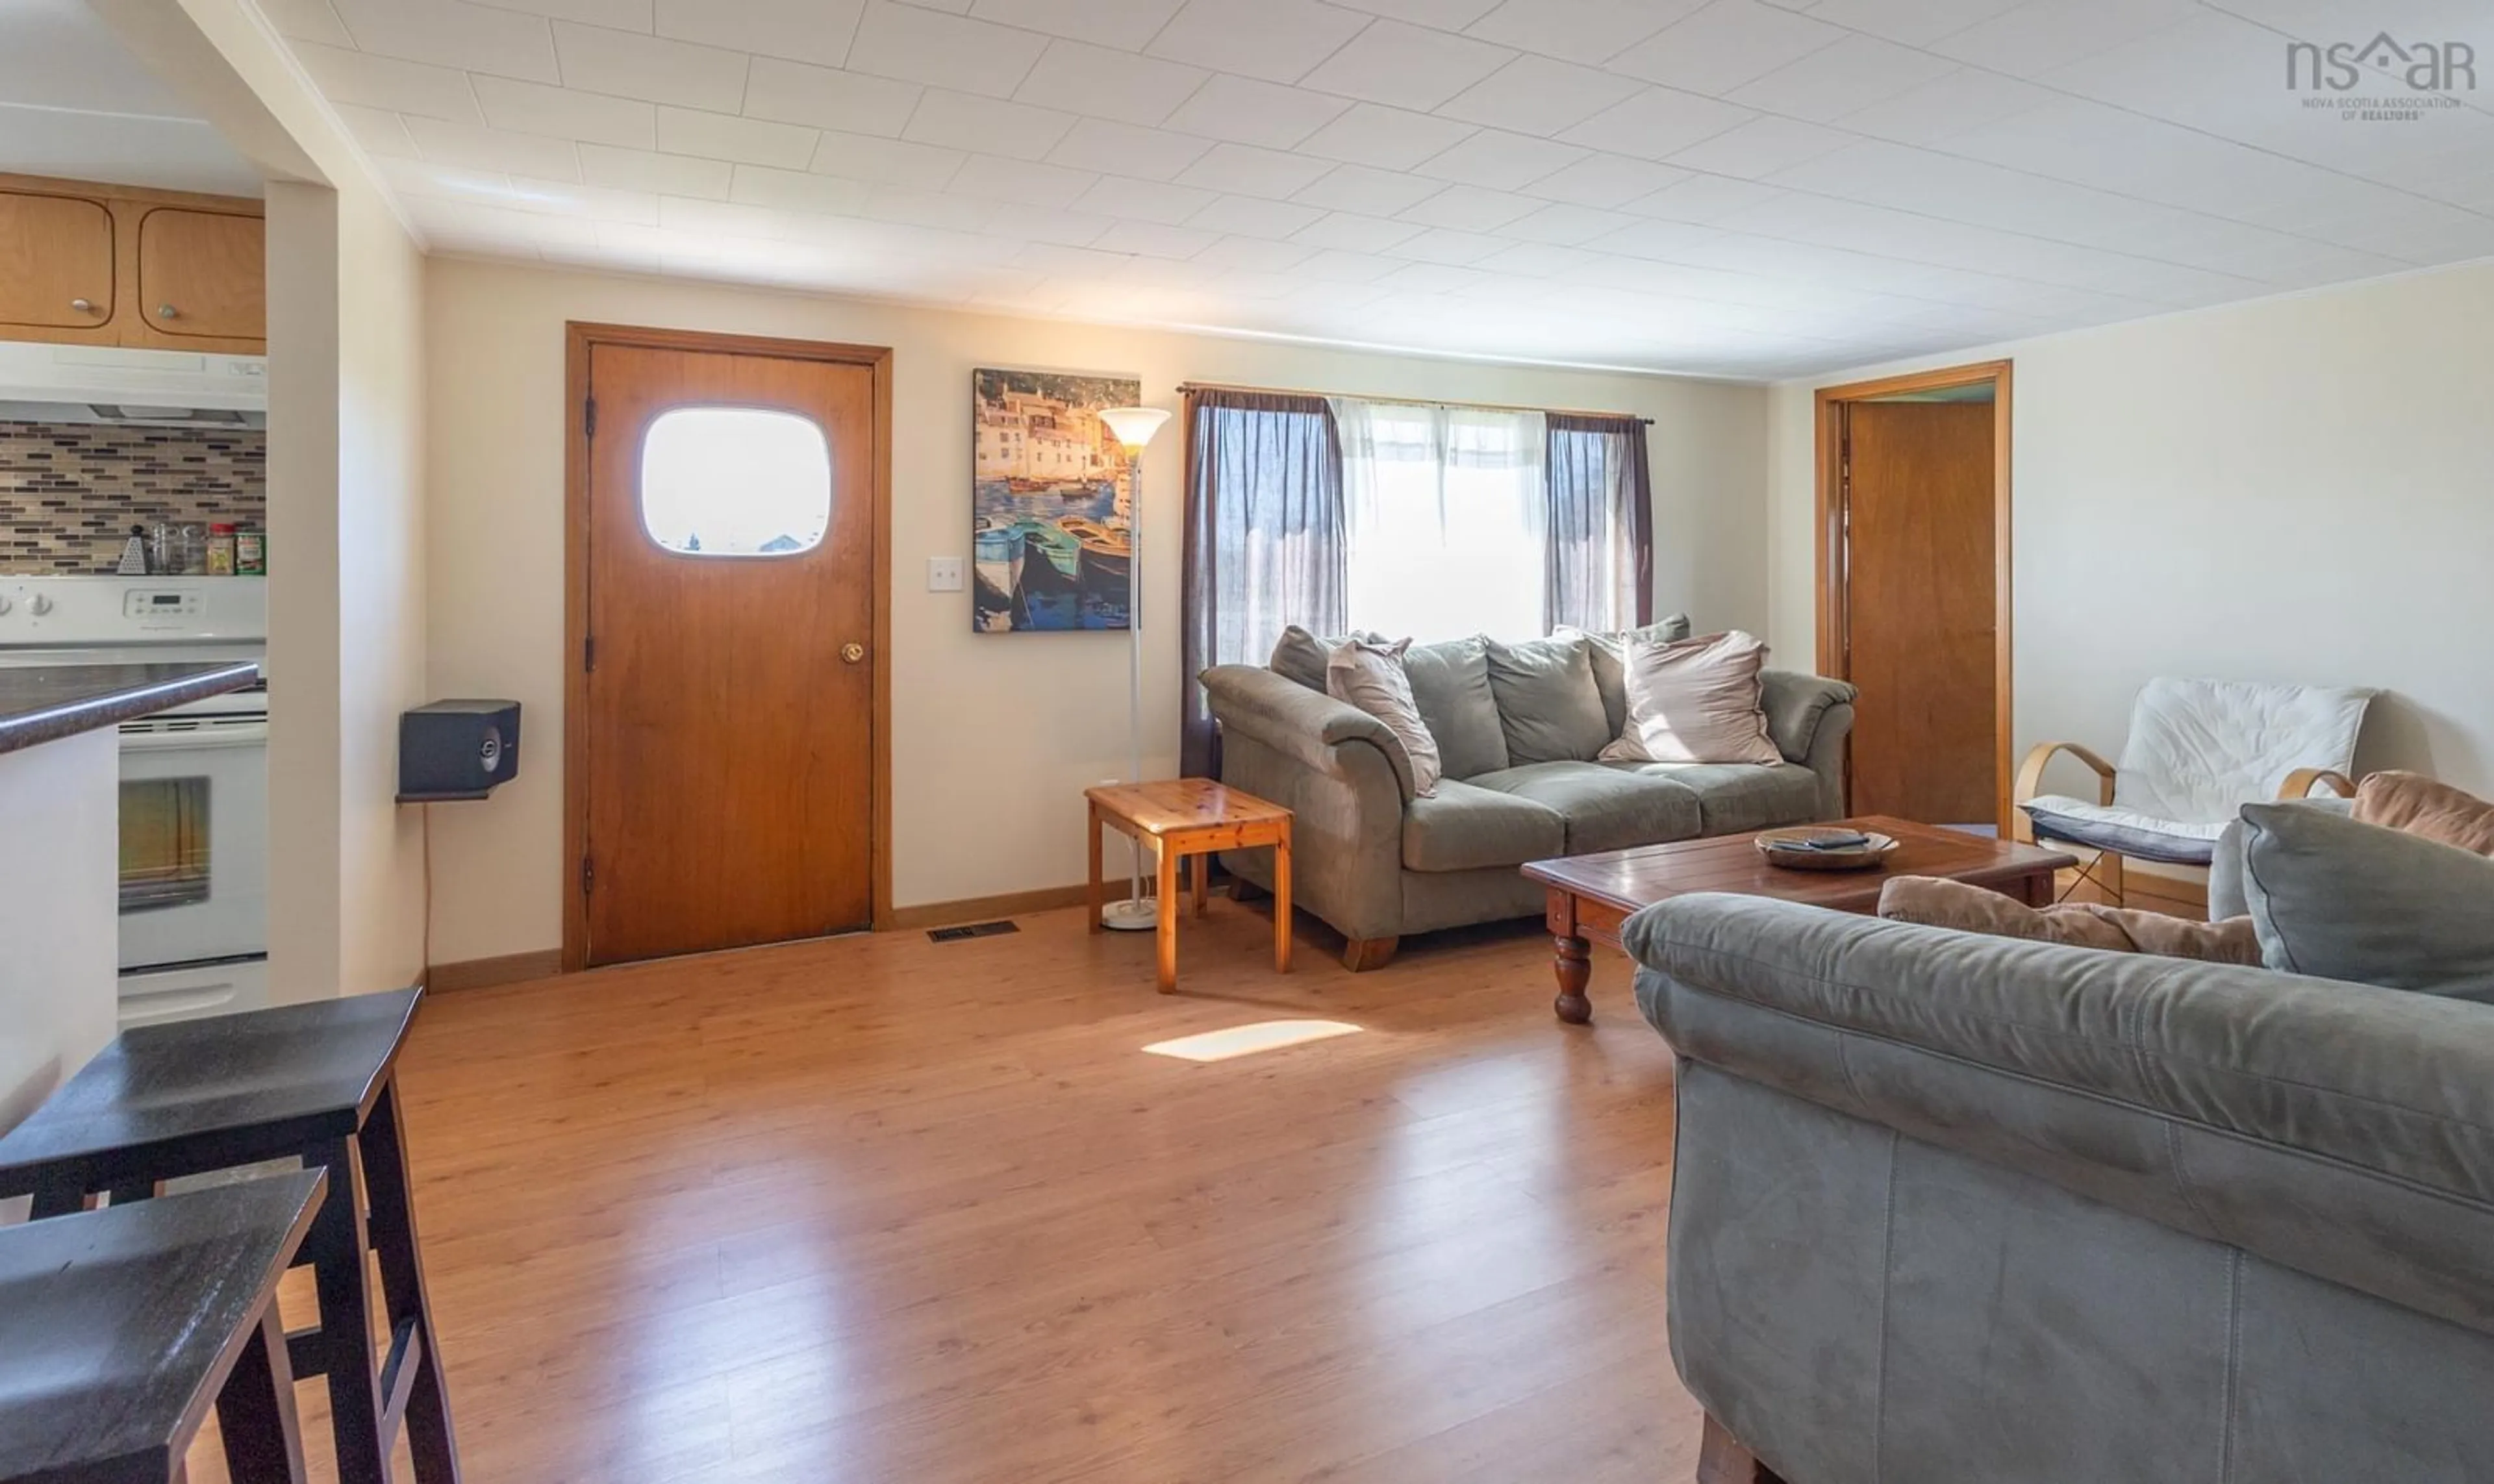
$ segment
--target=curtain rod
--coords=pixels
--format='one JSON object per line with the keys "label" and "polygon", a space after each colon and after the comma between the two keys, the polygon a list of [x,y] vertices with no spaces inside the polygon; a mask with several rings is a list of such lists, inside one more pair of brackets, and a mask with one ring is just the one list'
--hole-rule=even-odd
{"label": "curtain rod", "polygon": [[1494,404],[1439,399],[1320,392],[1294,388],[1282,388],[1188,381],[1178,383],[1177,390],[1182,394],[1200,391],[1220,391],[1291,396],[1333,397],[1402,405],[1446,407],[1488,411],[1553,413],[1557,415],[1612,418],[1630,418],[1644,426],[1653,426],[1654,419],[1622,412]]}

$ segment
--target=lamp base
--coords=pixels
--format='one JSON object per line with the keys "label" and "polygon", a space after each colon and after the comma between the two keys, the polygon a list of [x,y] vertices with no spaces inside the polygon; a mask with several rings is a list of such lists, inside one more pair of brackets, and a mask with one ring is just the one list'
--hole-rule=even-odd
{"label": "lamp base", "polygon": [[1156,899],[1147,897],[1111,902],[1102,909],[1101,918],[1102,925],[1112,930],[1129,931],[1151,931],[1158,926],[1158,903]]}

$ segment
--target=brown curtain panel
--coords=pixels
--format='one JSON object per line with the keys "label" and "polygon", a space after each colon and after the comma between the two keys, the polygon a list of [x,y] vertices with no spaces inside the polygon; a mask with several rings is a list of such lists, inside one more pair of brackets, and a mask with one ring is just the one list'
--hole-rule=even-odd
{"label": "brown curtain panel", "polygon": [[1552,413],[1547,415],[1548,546],[1546,551],[1545,618],[1547,624],[1603,632],[1653,621],[1652,505],[1646,425],[1639,417]]}
{"label": "brown curtain panel", "polygon": [[1294,622],[1321,634],[1345,629],[1346,550],[1340,453],[1328,403],[1321,397],[1201,388],[1185,394],[1188,444],[1182,548],[1183,606],[1181,771],[1186,776],[1218,776],[1218,739],[1198,676],[1213,664],[1265,661],[1284,627]]}

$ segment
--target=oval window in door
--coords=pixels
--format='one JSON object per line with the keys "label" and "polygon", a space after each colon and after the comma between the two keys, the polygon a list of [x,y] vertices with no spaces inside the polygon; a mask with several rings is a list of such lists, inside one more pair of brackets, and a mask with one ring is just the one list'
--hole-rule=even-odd
{"label": "oval window in door", "polygon": [[654,543],[672,553],[702,557],[776,557],[804,553],[821,544],[830,523],[833,495],[829,446],[821,426],[807,417],[779,409],[709,406],[671,409],[652,421],[644,437],[639,467],[639,502],[643,525]]}

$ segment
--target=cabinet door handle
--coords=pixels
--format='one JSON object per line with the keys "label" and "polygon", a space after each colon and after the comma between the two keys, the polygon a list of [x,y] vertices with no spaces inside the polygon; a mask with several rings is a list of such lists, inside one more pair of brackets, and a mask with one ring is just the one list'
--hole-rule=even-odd
{"label": "cabinet door handle", "polygon": [[72,299],[70,307],[75,311],[81,314],[93,314],[95,310],[95,305],[90,299],[79,297]]}
{"label": "cabinet door handle", "polygon": [[170,319],[178,317],[178,312],[175,306],[168,303],[159,305],[156,314],[160,318]]}

